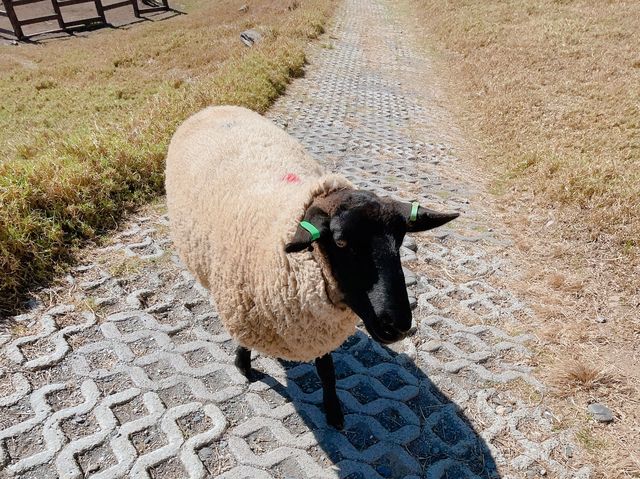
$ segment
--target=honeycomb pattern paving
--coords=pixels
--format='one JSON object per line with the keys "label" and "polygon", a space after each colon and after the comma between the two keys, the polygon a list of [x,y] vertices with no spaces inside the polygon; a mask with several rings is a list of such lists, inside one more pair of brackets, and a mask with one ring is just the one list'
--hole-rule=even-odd
{"label": "honeycomb pattern paving", "polygon": [[0,334],[0,476],[49,478],[184,477],[218,477],[227,479],[308,478],[534,478],[543,468],[551,478],[589,478],[589,468],[562,456],[570,432],[558,430],[544,405],[530,406],[509,391],[514,384],[524,384],[536,394],[545,390],[528,365],[530,335],[514,334],[512,326],[531,314],[524,302],[494,279],[503,274],[505,260],[500,251],[509,241],[485,225],[482,214],[471,203],[476,186],[449,173],[465,166],[455,157],[445,131],[436,128],[441,115],[426,88],[429,62],[414,51],[387,0],[345,0],[330,34],[311,52],[309,69],[274,106],[267,115],[301,141],[327,169],[344,174],[358,186],[386,195],[465,212],[461,220],[434,232],[407,239],[402,250],[407,285],[414,309],[416,334],[390,349],[373,342],[360,330],[334,353],[339,394],[345,410],[345,430],[338,432],[327,426],[322,408],[322,393],[313,366],[257,356],[253,362],[261,378],[250,385],[233,367],[233,346],[203,288],[186,272],[170,246],[167,217],[160,210],[135,218],[103,248],[91,252],[88,260],[47,293],[60,300],[49,306],[39,305],[14,319],[14,335]]}

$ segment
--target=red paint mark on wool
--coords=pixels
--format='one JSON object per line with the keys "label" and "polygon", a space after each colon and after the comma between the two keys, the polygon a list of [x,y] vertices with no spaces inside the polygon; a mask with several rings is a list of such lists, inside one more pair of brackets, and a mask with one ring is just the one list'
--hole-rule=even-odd
{"label": "red paint mark on wool", "polygon": [[288,183],[298,183],[301,181],[300,180],[299,176],[294,173],[286,173],[282,178],[282,180]]}

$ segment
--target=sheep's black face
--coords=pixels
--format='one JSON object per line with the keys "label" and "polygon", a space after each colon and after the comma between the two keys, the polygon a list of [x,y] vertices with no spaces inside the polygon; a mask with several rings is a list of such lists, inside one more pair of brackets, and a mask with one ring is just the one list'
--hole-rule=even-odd
{"label": "sheep's black face", "polygon": [[363,321],[368,331],[375,340],[384,343],[389,343],[402,339],[411,327],[412,318],[401,265],[399,250],[407,228],[405,219],[393,208],[393,204],[383,202],[372,193],[355,191],[349,193],[340,203],[331,217],[329,224],[331,234],[319,242],[328,258],[334,276],[344,296],[344,300]]}
{"label": "sheep's black face", "polygon": [[[400,246],[407,231],[421,231],[439,226],[455,218],[458,214],[441,214],[420,207],[416,221],[409,221],[412,204],[386,199],[366,191],[342,190],[317,200],[308,210],[304,218],[319,229],[320,237],[317,242],[328,259],[333,274],[344,296],[344,301],[363,321],[370,335],[379,342],[387,344],[403,339],[411,327],[412,317],[400,260]],[[286,252],[295,252],[309,247],[311,240],[309,233],[301,227],[292,241],[286,247]]]}

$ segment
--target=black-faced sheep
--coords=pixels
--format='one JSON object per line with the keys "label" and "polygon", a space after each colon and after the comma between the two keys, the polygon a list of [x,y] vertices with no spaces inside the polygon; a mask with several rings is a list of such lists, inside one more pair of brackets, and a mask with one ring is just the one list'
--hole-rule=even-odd
{"label": "black-faced sheep", "polygon": [[335,388],[335,376],[330,353],[354,332],[358,315],[373,339],[383,343],[391,343],[405,337],[411,326],[411,313],[398,251],[406,232],[427,230],[441,225],[457,217],[457,213],[440,213],[412,204],[379,197],[370,192],[356,190],[344,177],[325,174],[298,142],[272,123],[255,113],[240,107],[210,107],[189,118],[176,132],[169,147],[166,172],[167,202],[175,245],[186,265],[211,293],[224,326],[238,343],[236,365],[247,377],[251,376],[250,349],[288,360],[315,361],[323,386],[327,423],[342,428],[343,416]]}

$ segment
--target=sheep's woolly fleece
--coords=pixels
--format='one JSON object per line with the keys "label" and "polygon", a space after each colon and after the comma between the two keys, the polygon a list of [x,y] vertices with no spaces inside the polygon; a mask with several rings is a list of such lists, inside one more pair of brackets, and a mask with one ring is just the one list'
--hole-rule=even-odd
{"label": "sheep's woolly fleece", "polygon": [[173,136],[168,152],[166,174],[167,202],[173,237],[177,250],[189,269],[211,293],[225,327],[235,340],[242,345],[269,355],[290,360],[309,361],[333,350],[355,331],[356,316],[344,303],[326,262],[316,246],[312,251],[286,254],[283,247],[293,236],[307,208],[316,197],[335,190],[353,186],[343,177],[325,174],[298,142],[268,120],[246,109],[226,106],[208,108],[187,119]]}

